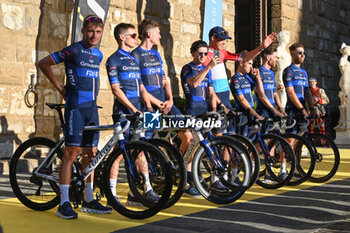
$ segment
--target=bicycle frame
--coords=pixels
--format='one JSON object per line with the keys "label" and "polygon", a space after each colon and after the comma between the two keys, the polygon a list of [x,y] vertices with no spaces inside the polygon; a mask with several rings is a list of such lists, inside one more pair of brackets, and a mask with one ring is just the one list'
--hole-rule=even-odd
{"label": "bicycle frame", "polygon": [[[115,125],[93,126],[86,126],[83,130],[109,130],[113,129],[114,131],[113,135],[103,148],[102,150],[98,152],[93,160],[89,164],[85,169],[79,176],[79,180],[86,180],[89,176],[95,169],[99,165],[114,146],[118,144],[119,148],[123,149],[123,154],[127,164],[130,169],[132,177],[134,178],[135,171],[136,167],[133,160],[132,156],[128,156],[125,149],[125,140],[122,132],[123,132],[129,127],[130,123],[129,120],[123,130],[119,122]],[[51,149],[47,157],[40,164],[38,168],[34,173],[35,175],[55,182],[59,182],[59,177],[51,176],[38,172],[48,160],[50,162],[46,164],[49,166],[55,160],[54,151],[62,146],[64,142],[64,137],[62,137],[57,143],[55,147]]]}

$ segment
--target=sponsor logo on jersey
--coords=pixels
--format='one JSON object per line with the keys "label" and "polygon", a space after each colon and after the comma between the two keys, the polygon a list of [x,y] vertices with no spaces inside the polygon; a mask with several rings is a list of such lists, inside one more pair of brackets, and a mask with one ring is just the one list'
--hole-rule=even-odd
{"label": "sponsor logo on jersey", "polygon": [[81,61],[80,64],[82,67],[87,67],[97,69],[99,69],[99,65],[97,64],[91,64],[84,61]]}

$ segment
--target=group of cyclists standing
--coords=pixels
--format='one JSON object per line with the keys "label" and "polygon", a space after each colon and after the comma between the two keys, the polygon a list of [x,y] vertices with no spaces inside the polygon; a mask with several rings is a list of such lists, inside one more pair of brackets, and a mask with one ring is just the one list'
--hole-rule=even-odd
{"label": "group of cyclists standing", "polygon": [[[237,128],[234,121],[230,121],[226,131],[236,133],[247,136],[253,117],[261,120],[275,116],[295,115],[299,113],[308,116],[308,105],[313,110],[313,105],[309,89],[307,72],[299,67],[306,59],[303,44],[295,43],[290,48],[293,63],[283,71],[283,80],[289,98],[284,110],[276,92],[274,74],[271,70],[278,62],[277,51],[271,45],[276,38],[276,34],[272,33],[264,39],[261,45],[250,52],[232,53],[224,49],[226,41],[231,38],[226,30],[221,27],[213,27],[209,33],[209,45],[201,40],[195,41],[190,49],[193,60],[181,69],[181,81],[186,100],[186,113],[195,116],[211,110],[215,111],[219,105],[224,106],[225,112],[234,111],[248,112],[248,123]],[[96,153],[99,136],[98,131],[83,131],[85,125],[98,125],[99,121],[96,101],[99,89],[99,70],[103,55],[95,46],[99,43],[103,33],[104,21],[93,14],[84,19],[82,31],[83,39],[57,52],[53,53],[39,61],[38,66],[66,101],[64,117],[66,122],[64,134],[66,140],[63,159],[61,164],[59,180],[60,188],[60,204],[56,214],[62,218],[77,218],[77,213],[72,209],[69,199],[69,186],[71,178],[71,168],[78,154],[82,151],[82,170],[86,167]],[[163,114],[182,115],[181,111],[174,105],[172,90],[163,70],[163,64],[160,54],[151,47],[159,44],[161,37],[159,23],[151,19],[144,19],[138,26],[138,34],[134,25],[120,22],[114,29],[114,36],[118,44],[118,49],[108,59],[106,63],[107,72],[114,97],[113,114],[142,112],[159,110]],[[93,172],[85,182],[84,197],[81,212],[108,213],[113,209],[102,205],[93,197]],[[65,87],[61,86],[53,72],[51,66],[64,61],[67,79]],[[151,201],[159,201],[159,196],[153,189],[146,171],[143,197]],[[178,134],[181,139],[180,153],[184,154],[193,139],[192,133],[182,129]],[[225,60],[235,61],[239,63],[237,71],[229,81],[226,75]],[[184,192],[194,196],[200,195],[191,182],[191,162],[187,166],[188,186]],[[261,53],[262,65],[257,69],[253,67],[253,59]],[[217,189],[226,189],[219,179],[214,179],[212,184]],[[117,177],[110,177],[111,190],[115,189]],[[231,105],[230,91],[235,99],[235,108]],[[153,132],[150,130],[145,133],[148,138],[152,137]],[[136,161],[141,171],[144,161]],[[253,89],[258,96],[257,106],[255,109],[255,97]],[[298,130],[297,125],[288,131],[296,133]],[[222,135],[223,131],[217,130],[214,135]],[[129,130],[123,136],[129,139]],[[127,199],[132,200],[133,196],[130,192]],[[142,41],[138,46],[138,38]],[[116,171],[119,165],[115,164]]]}

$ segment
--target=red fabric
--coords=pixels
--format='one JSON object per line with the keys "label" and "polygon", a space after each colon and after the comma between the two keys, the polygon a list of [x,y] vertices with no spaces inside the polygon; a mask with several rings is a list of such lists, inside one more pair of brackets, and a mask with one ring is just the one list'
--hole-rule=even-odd
{"label": "red fabric", "polygon": [[[311,93],[313,97],[314,98],[318,98],[318,103],[321,104],[323,103],[323,100],[321,98],[320,89],[317,87],[313,88],[310,88]],[[316,119],[310,120],[309,131],[311,133],[317,132],[317,128],[314,127],[314,125],[317,125],[321,123],[322,119],[318,118]],[[319,127],[319,132],[326,135],[325,121]],[[322,116],[321,114],[320,116]]]}
{"label": "red fabric", "polygon": [[[239,61],[241,54],[237,53],[232,53],[224,49],[219,51],[220,57],[220,62],[222,63],[226,60],[235,61]],[[212,59],[214,55],[213,50],[209,50],[208,53],[208,55],[204,63],[203,64],[204,66],[208,65],[211,60]]]}
{"label": "red fabric", "polygon": [[316,98],[321,99],[320,89],[317,87],[313,88],[315,89],[311,88],[310,91],[311,89],[311,93],[313,97],[318,97]]}

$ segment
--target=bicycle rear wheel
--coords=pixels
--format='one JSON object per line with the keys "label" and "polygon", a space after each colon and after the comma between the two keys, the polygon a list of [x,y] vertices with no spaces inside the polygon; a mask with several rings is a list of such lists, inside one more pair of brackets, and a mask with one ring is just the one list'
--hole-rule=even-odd
{"label": "bicycle rear wheel", "polygon": [[[205,150],[202,146],[197,150],[193,158],[192,169],[192,173],[195,185],[198,190],[204,198],[211,202],[219,204],[226,204],[231,203],[238,199],[242,196],[249,185],[251,168],[250,167],[248,156],[235,143],[230,136],[228,139],[221,136],[222,137],[217,137],[212,140],[208,141],[209,145],[213,152],[210,156],[208,155],[209,151]],[[212,188],[212,177],[215,173],[228,188],[227,191],[218,191]],[[229,181],[225,176],[225,172],[229,179],[233,180],[238,185],[234,187],[229,185]],[[223,163],[224,169],[218,165],[218,163]]]}
{"label": "bicycle rear wheel", "polygon": [[[111,153],[107,161],[104,172],[104,191],[110,205],[119,213],[126,217],[134,219],[142,219],[150,217],[158,213],[166,205],[172,190],[172,179],[170,166],[162,153],[158,148],[147,142],[134,141],[125,144],[125,155],[122,149],[118,148]],[[151,185],[158,194],[160,198],[159,201],[153,203],[146,200],[143,195],[146,176],[148,173]],[[111,189],[110,177],[117,176],[118,178],[115,192],[117,196],[114,196]],[[129,160],[131,164],[127,164]],[[134,166],[138,169],[133,168]]]}
{"label": "bicycle rear wheel", "polygon": [[315,155],[315,168],[312,174],[311,173],[310,181],[319,183],[327,181],[333,177],[337,171],[339,166],[340,160],[339,150],[333,140],[332,140],[326,135],[318,133],[310,134],[311,145],[314,145],[316,150],[314,151]]}
{"label": "bicycle rear wheel", "polygon": [[314,169],[315,165],[315,158],[312,147],[311,146],[304,138],[296,134],[284,134],[281,136],[287,140],[290,139],[294,139],[294,143],[293,143],[292,147],[296,156],[297,165],[296,168],[295,173],[291,180],[288,183],[288,185],[297,185],[302,183],[308,179],[309,179]]}
{"label": "bicycle rear wheel", "polygon": [[[42,162],[48,155],[51,150],[55,147],[56,143],[51,140],[46,138],[36,137],[27,140],[19,146],[13,155],[10,164],[10,180],[11,186],[17,198],[26,206],[32,209],[41,211],[50,209],[58,205],[59,201],[59,187],[56,182],[37,176],[34,173]],[[47,163],[43,164],[42,168],[38,172],[47,175],[54,176],[58,178],[58,174],[61,161],[63,157],[63,151],[59,148],[52,152],[53,153]]]}
{"label": "bicycle rear wheel", "polygon": [[183,158],[179,151],[171,144],[167,141],[160,139],[151,139],[147,141],[153,145],[157,146],[163,153],[169,162],[171,168],[173,181],[172,179],[173,185],[172,192],[170,197],[164,208],[168,208],[175,204],[181,197],[186,187],[187,175],[186,169]]}

